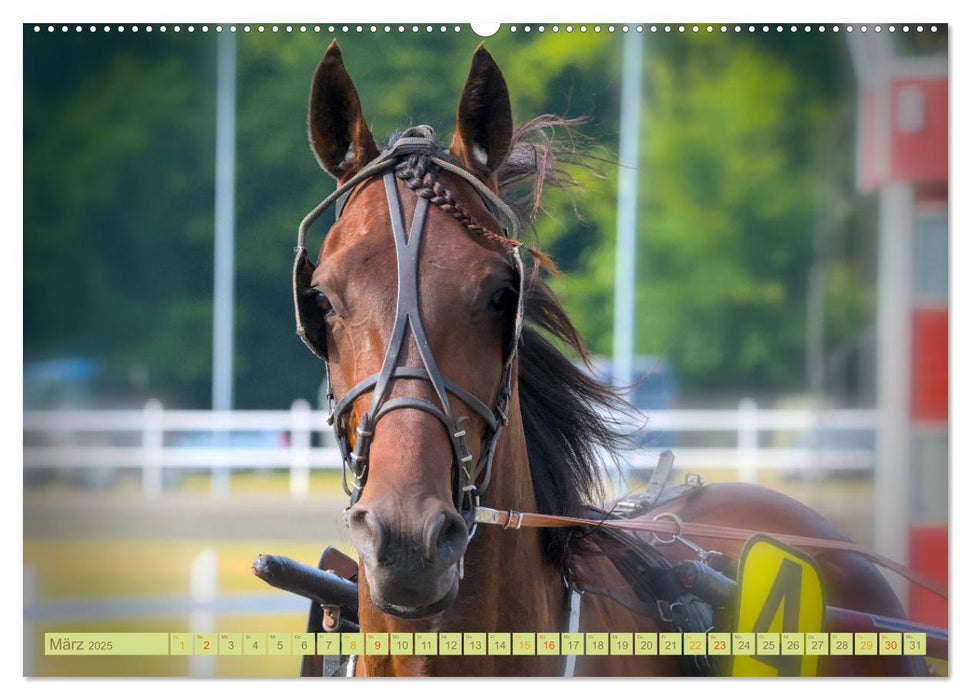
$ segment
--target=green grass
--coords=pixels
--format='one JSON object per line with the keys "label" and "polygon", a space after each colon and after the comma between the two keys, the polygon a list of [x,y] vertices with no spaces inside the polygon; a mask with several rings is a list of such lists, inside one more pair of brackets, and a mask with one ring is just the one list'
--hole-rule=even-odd
{"label": "green grass", "polygon": [[[39,599],[187,596],[190,591],[190,572],[193,558],[204,548],[212,548],[217,555],[218,589],[221,594],[255,594],[280,595],[252,574],[250,563],[267,543],[231,541],[219,542],[186,540],[168,541],[119,537],[109,539],[31,538],[24,541],[24,564],[36,566]],[[163,618],[133,618],[124,620],[59,622],[55,620],[34,624],[34,676],[186,676],[190,670],[186,657],[73,657],[43,656],[44,632],[160,632],[193,631],[188,616]],[[219,676],[252,676],[265,677],[296,676],[299,672],[299,657],[215,657],[215,673]],[[295,615],[217,615],[215,631],[291,632],[305,631],[305,614]],[[313,564],[318,561],[322,545],[304,541],[276,542],[273,551]]]}

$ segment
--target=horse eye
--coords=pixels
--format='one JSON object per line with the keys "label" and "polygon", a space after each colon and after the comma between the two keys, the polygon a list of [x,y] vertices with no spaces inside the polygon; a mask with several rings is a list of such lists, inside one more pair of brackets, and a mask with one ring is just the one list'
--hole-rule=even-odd
{"label": "horse eye", "polygon": [[325,293],[319,290],[312,290],[316,293],[314,298],[317,305],[328,317],[335,313],[333,306]]}
{"label": "horse eye", "polygon": [[492,296],[489,303],[490,307],[497,311],[505,311],[511,304],[514,300],[516,294],[509,288],[503,288],[496,291]]}

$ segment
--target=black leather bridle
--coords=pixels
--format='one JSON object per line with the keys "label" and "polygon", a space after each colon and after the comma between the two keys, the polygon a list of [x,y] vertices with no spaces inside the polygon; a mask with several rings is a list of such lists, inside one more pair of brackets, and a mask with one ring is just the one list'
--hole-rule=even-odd
{"label": "black leather bridle", "polygon": [[[404,159],[413,154],[426,155],[436,168],[461,177],[474,187],[494,216],[504,215],[512,228],[512,234],[503,229],[508,238],[518,239],[518,220],[510,208],[473,173],[454,161],[437,145],[430,127],[413,127],[311,211],[300,224],[293,273],[293,293],[298,337],[327,365],[325,326],[310,283],[315,267],[308,259],[305,241],[308,228],[333,204],[337,220],[352,189],[361,182],[379,176],[383,177],[396,251],[398,280],[395,322],[380,371],[362,380],[335,402],[329,367],[326,372],[329,417],[343,461],[342,484],[351,501],[345,513],[359,500],[367,480],[370,448],[378,422],[393,410],[414,409],[433,415],[446,429],[453,456],[453,503],[465,522],[471,539],[475,531],[479,497],[490,484],[492,463],[498,440],[506,423],[511,395],[513,365],[522,329],[525,277],[519,246],[512,247],[510,253],[519,278],[515,328],[505,352],[497,394],[493,408],[457,384],[441,376],[421,319],[418,280],[418,267],[429,201],[419,195],[408,234],[393,169]],[[449,393],[480,417],[486,426],[481,453],[476,463],[466,444],[465,424],[469,416],[453,417]],[[387,398],[395,379],[424,380],[433,386],[436,402],[413,396]],[[350,437],[350,411],[356,399],[371,392],[370,406],[356,427],[357,438],[352,448]],[[399,356],[410,331],[424,366],[399,366]],[[354,476],[350,486],[347,479],[348,471]]]}

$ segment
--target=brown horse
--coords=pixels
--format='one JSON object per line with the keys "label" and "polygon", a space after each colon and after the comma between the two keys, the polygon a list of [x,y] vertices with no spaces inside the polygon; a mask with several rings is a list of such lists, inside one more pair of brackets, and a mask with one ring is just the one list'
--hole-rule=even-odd
{"label": "brown horse", "polygon": [[[365,169],[381,157],[336,42],[329,47],[313,78],[309,115],[310,146],[321,165],[341,186],[351,185],[314,265],[297,258],[300,330],[313,349],[328,362],[338,424],[355,477],[347,522],[360,558],[360,624],[365,632],[566,632],[564,579],[597,583],[592,589],[635,595],[611,559],[608,540],[595,530],[479,527],[473,539],[467,505],[479,488],[482,506],[578,517],[602,495],[600,454],[619,448],[624,438],[607,416],[625,405],[619,396],[575,367],[560,348],[587,355],[567,315],[538,274],[539,263],[524,272],[515,241],[504,235],[495,199],[526,190],[534,209],[544,185],[569,183],[556,164],[557,147],[548,132],[564,120],[545,116],[514,130],[506,81],[490,54],[480,45],[458,104],[456,132],[449,146],[429,150],[430,128],[411,128],[390,141],[389,148],[416,139],[415,151],[399,153],[373,175]],[[715,483],[664,506],[689,521],[838,539],[845,537],[819,515],[787,497],[756,486]],[[357,675],[563,675],[566,660],[559,656],[362,656]],[[870,563],[857,554],[833,553],[821,558],[829,604],[898,617],[903,612],[889,585]],[[658,620],[591,591],[582,597],[580,632],[658,632]],[[680,675],[683,668],[676,657],[585,656],[576,661],[576,675]],[[824,657],[821,674],[879,675],[912,673],[910,659],[879,657]],[[698,544],[738,556],[738,547],[700,540]],[[462,472],[466,464],[489,462],[490,469]]]}

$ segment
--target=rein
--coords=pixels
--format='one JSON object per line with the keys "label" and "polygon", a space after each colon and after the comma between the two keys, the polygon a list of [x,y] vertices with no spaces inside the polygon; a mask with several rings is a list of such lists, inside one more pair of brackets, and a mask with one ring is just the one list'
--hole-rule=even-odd
{"label": "rein", "polygon": [[791,545],[827,551],[839,551],[859,554],[943,598],[948,599],[948,587],[902,564],[855,543],[843,541],[779,533],[772,533],[711,524],[683,522],[677,515],[670,513],[658,514],[653,521],[626,519],[593,519],[506,510],[498,510],[479,506],[476,512],[476,521],[483,524],[497,525],[507,529],[518,530],[523,527],[544,528],[590,526],[602,528],[672,535],[671,541],[662,539],[662,543],[670,543],[683,535],[744,542],[756,534],[764,534]]}

